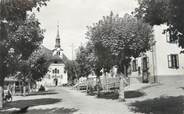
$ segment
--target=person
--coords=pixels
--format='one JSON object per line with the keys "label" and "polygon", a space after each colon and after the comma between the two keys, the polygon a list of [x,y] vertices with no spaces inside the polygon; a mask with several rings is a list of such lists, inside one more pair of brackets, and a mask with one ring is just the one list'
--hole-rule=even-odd
{"label": "person", "polygon": [[119,96],[119,100],[125,102],[125,88],[128,84],[128,83],[124,75],[122,74],[121,73],[120,80],[120,89]]}
{"label": "person", "polygon": [[8,89],[6,90],[5,90],[3,95],[4,97],[5,102],[6,101],[10,101],[11,103],[12,99],[12,94],[10,90]]}

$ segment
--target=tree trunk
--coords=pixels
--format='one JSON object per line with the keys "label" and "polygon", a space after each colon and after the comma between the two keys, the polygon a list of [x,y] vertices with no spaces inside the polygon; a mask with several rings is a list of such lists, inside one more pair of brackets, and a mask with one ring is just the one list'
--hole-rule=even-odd
{"label": "tree trunk", "polygon": [[100,94],[100,85],[101,81],[100,80],[100,76],[98,76],[97,79],[97,96],[101,95]]}
{"label": "tree trunk", "polygon": [[125,100],[124,89],[124,85],[123,76],[120,76],[120,86],[119,90],[120,88],[119,93],[119,99],[120,101],[124,101]]}
{"label": "tree trunk", "polygon": [[26,96],[26,87],[27,86],[23,85],[23,96]]}
{"label": "tree trunk", "polygon": [[28,85],[28,95],[31,91],[31,82],[29,82]]}
{"label": "tree trunk", "polygon": [[86,92],[88,95],[89,89],[89,81],[87,77],[86,82],[87,86],[86,87]]}
{"label": "tree trunk", "polygon": [[[120,73],[120,77],[119,75],[120,79],[120,83],[119,94],[119,100],[121,101],[125,101],[125,89],[124,91],[125,87],[125,81],[124,83],[125,79],[124,78],[126,77],[127,73],[126,65],[124,65],[124,74]],[[123,77],[123,75],[124,75],[124,76]]]}
{"label": "tree trunk", "polygon": [[3,109],[3,85],[0,84],[0,110]]}
{"label": "tree trunk", "polygon": [[3,99],[4,95],[3,97],[4,91],[4,86],[3,88],[4,84],[4,78],[1,74],[0,76],[0,110],[3,109]]}

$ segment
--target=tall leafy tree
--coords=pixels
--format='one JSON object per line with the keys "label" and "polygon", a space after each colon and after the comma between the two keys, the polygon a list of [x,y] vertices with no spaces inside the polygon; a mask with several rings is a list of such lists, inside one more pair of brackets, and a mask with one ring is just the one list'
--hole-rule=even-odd
{"label": "tall leafy tree", "polygon": [[77,66],[78,68],[77,64],[78,65],[76,61],[74,60],[68,60],[65,65],[65,71],[67,71],[68,79],[71,83],[72,84],[74,84],[74,81],[77,77]]}
{"label": "tall leafy tree", "polygon": [[28,83],[29,90],[32,88],[30,87],[32,84],[36,84],[34,83],[44,77],[48,70],[49,64],[49,63],[46,59],[46,58],[41,51],[41,48],[37,49],[39,50],[34,51],[31,55],[27,60],[23,60],[19,61],[18,66],[19,68],[18,69],[19,75],[17,77],[22,83],[23,81],[23,87],[25,88]]}
{"label": "tall leafy tree", "polygon": [[85,47],[81,46],[79,47],[79,51],[78,51],[76,56],[77,68],[77,74],[78,72],[77,76],[79,76],[76,78],[85,77],[89,77],[87,76],[91,73],[90,64],[89,66],[88,61],[86,57],[87,57],[87,53]]}
{"label": "tall leafy tree", "polygon": [[165,30],[170,33],[171,37],[173,37],[174,40],[178,40],[178,46],[182,48],[184,48],[184,13],[183,15],[184,7],[184,1],[182,0],[139,0],[139,7],[135,9],[134,14],[139,18],[143,18],[144,21],[151,24],[152,25],[156,25],[165,24],[169,27]]}
{"label": "tall leafy tree", "polygon": [[153,38],[152,29],[152,27],[141,20],[139,20],[130,15],[126,14],[125,15],[124,17],[119,17],[118,15],[114,15],[111,11],[110,15],[105,17],[97,23],[90,27],[88,27],[89,29],[87,33],[87,36],[89,40],[93,43],[95,50],[95,54],[100,61],[102,68],[104,68],[108,71],[113,65],[117,65],[118,66],[118,70],[119,72],[125,74],[123,75],[127,75],[127,68],[130,62],[132,56],[133,57],[138,57],[141,53],[145,52],[150,49]]}
{"label": "tall leafy tree", "polygon": [[29,17],[27,16],[27,12],[32,10],[33,8],[37,8],[38,12],[40,8],[40,7],[47,4],[45,2],[49,0],[23,0],[25,1],[19,0],[0,0],[0,64],[0,108],[2,108],[2,103],[3,105],[2,99],[2,95],[4,80],[4,78],[16,72],[16,68],[14,63],[18,63],[17,62],[22,59],[25,60],[30,56],[34,49],[36,49],[43,38],[41,30],[39,28],[39,23],[37,19],[36,21],[33,15]]}

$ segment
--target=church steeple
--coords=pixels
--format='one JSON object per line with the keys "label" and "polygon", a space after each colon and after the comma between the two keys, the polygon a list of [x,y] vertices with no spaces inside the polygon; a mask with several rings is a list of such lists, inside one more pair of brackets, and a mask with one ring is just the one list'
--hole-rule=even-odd
{"label": "church steeple", "polygon": [[60,45],[60,41],[59,28],[59,23],[57,26],[57,34],[56,39],[55,48],[60,48],[61,46]]}

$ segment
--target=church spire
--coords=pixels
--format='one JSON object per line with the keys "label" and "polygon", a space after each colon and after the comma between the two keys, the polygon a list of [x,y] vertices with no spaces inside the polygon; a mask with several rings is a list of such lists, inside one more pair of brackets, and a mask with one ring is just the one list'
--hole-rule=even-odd
{"label": "church spire", "polygon": [[57,26],[57,32],[56,41],[55,48],[60,48],[61,46],[60,47],[60,42],[59,29],[59,23]]}

